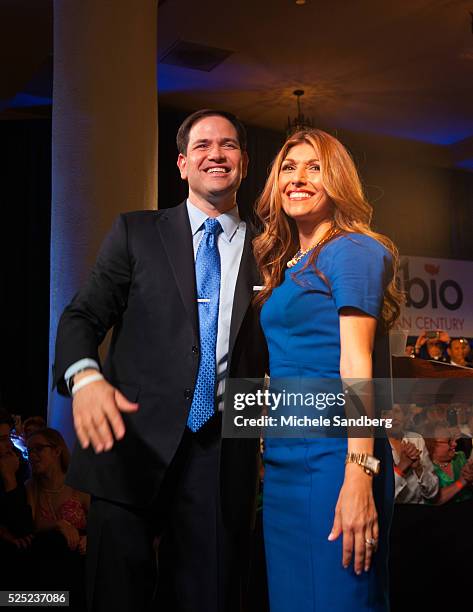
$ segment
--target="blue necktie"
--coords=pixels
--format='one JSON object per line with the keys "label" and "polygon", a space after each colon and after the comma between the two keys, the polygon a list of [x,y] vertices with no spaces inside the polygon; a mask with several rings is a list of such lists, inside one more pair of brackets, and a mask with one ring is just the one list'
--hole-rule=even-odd
{"label": "blue necktie", "polygon": [[217,245],[217,236],[223,230],[220,224],[215,218],[208,218],[204,224],[205,231],[197,252],[195,265],[200,337],[200,359],[197,380],[187,425],[194,432],[201,428],[212,416],[215,410],[216,356],[216,349],[220,287],[220,257]]}

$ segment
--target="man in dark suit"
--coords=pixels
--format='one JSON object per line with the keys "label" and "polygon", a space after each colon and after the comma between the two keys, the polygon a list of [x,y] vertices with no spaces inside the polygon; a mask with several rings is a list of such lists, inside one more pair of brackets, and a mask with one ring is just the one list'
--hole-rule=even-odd
{"label": "man in dark suit", "polygon": [[[103,244],[90,278],[62,315],[58,328],[54,374],[59,393],[72,393],[74,422],[80,444],[75,449],[68,478],[71,485],[92,494],[88,531],[87,580],[89,610],[146,610],[155,593],[156,566],[153,539],[159,533],[159,584],[156,609],[177,612],[226,612],[239,610],[254,503],[257,468],[257,440],[221,439],[221,396],[226,377],[263,377],[267,364],[267,352],[257,314],[251,304],[254,287],[260,283],[252,255],[250,226],[240,219],[235,196],[248,165],[245,129],[235,116],[225,112],[204,110],[187,117],[178,132],[178,168],[190,187],[187,201],[171,209],[120,214]],[[97,349],[109,328],[114,327],[109,354],[101,372]]]}

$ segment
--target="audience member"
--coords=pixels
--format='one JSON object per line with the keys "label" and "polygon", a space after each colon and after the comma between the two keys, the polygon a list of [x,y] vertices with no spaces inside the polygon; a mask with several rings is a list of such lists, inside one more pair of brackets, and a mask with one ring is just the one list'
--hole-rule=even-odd
{"label": "audience member", "polygon": [[[12,452],[16,455],[18,462],[18,466],[15,472],[15,479],[19,484],[23,484],[29,476],[29,467],[21,452],[13,443],[14,435],[13,430],[15,422],[12,416],[4,409],[0,407],[0,443],[2,443],[2,452],[5,457],[10,457]],[[4,493],[5,479],[0,477],[0,495]],[[11,463],[11,459],[6,459],[7,464]]]}
{"label": "audience member", "polygon": [[[33,526],[31,510],[27,503],[25,488],[23,482],[25,476],[22,462],[19,453],[12,443],[9,437],[1,437],[0,442],[0,555],[4,562],[2,569],[2,580],[3,588],[18,588],[22,586],[28,586],[27,579],[28,575],[27,566],[27,552],[30,548],[33,540]],[[27,581],[22,583],[22,579]]]}
{"label": "audience member", "polygon": [[389,439],[392,449],[394,463],[395,481],[395,503],[411,503],[422,504],[436,496],[439,488],[439,482],[422,436],[412,431],[407,430],[410,417],[409,410],[410,406],[403,406],[396,404],[392,410],[392,427]]}
{"label": "audience member", "polygon": [[473,462],[468,462],[463,451],[456,452],[457,442],[446,421],[441,421],[426,425],[424,429],[425,442],[434,466],[434,471],[438,477],[440,490],[438,496],[430,502],[440,505],[452,500],[459,503],[473,498]]}
{"label": "audience member", "polygon": [[24,421],[22,425],[22,437],[25,442],[32,433],[46,428],[47,426],[46,422],[44,418],[40,416],[31,416]]}
{"label": "audience member", "polygon": [[32,557],[31,589],[69,590],[71,594],[71,604],[74,609],[85,607],[84,594],[84,556],[87,541],[86,537],[87,515],[90,501],[89,496],[72,488],[65,484],[65,477],[69,462],[69,451],[60,433],[53,429],[45,428],[30,434],[27,440],[28,457],[31,465],[32,477],[26,484],[28,502],[31,507],[35,531],[35,538],[31,553]]}
{"label": "audience member", "polygon": [[449,409],[449,405],[445,403],[437,403],[432,405],[423,405],[420,411],[415,414],[413,421],[413,428],[417,433],[424,434],[424,428],[432,424],[447,420],[447,414]]}
{"label": "audience member", "polygon": [[466,367],[472,367],[472,364],[467,361],[467,358],[470,352],[470,344],[466,338],[455,338],[451,339],[447,349],[447,353],[449,357],[449,361],[451,365]]}
{"label": "audience member", "polygon": [[[0,507],[0,525],[4,527],[3,534],[5,539],[21,548],[25,543],[21,541],[23,537],[28,537],[33,532],[31,517],[31,513],[27,504],[26,495],[22,480],[22,468],[20,458],[11,441],[7,440],[0,440],[0,478],[1,484]],[[18,540],[14,542],[13,539]]]}
{"label": "audience member", "polygon": [[451,404],[447,414],[447,421],[449,425],[451,436],[455,438],[457,443],[456,452],[462,451],[467,459],[470,457],[472,449],[472,437],[470,428],[468,425],[468,419],[470,411],[470,406],[466,404],[457,402]]}
{"label": "audience member", "polygon": [[81,552],[85,552],[86,541],[85,530],[90,499],[88,495],[73,489],[65,484],[65,477],[69,463],[70,455],[64,440],[58,431],[48,428],[33,432],[27,439],[28,454],[32,472],[32,478],[26,483],[28,500],[32,509],[33,520],[37,531],[55,530],[61,533],[65,539],[69,548]]}
{"label": "audience member", "polygon": [[0,440],[10,439],[11,432],[14,426],[14,420],[10,414],[4,409],[0,407]]}
{"label": "audience member", "polygon": [[448,362],[448,357],[446,353],[446,348],[450,341],[448,333],[439,330],[435,332],[425,331],[419,335],[416,341],[414,351],[416,356],[423,359],[433,360],[443,362]]}
{"label": "audience member", "polygon": [[461,435],[469,438],[473,438],[473,407],[464,404],[460,404],[457,408],[458,422],[458,427]]}

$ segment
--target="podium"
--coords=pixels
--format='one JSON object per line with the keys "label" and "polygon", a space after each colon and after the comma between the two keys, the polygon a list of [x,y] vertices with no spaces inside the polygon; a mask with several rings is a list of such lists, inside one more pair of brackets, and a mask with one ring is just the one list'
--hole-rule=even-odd
{"label": "podium", "polygon": [[400,357],[392,356],[391,361],[392,378],[440,378],[444,379],[449,378],[473,378],[473,369],[456,366],[447,363],[404,356]]}

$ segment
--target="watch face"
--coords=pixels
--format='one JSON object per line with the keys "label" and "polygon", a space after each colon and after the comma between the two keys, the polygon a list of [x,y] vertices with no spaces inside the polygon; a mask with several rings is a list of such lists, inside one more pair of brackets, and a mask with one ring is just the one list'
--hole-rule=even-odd
{"label": "watch face", "polygon": [[380,466],[380,461],[377,459],[373,457],[367,457],[366,460],[366,467],[370,469],[373,473],[377,474],[379,472]]}

